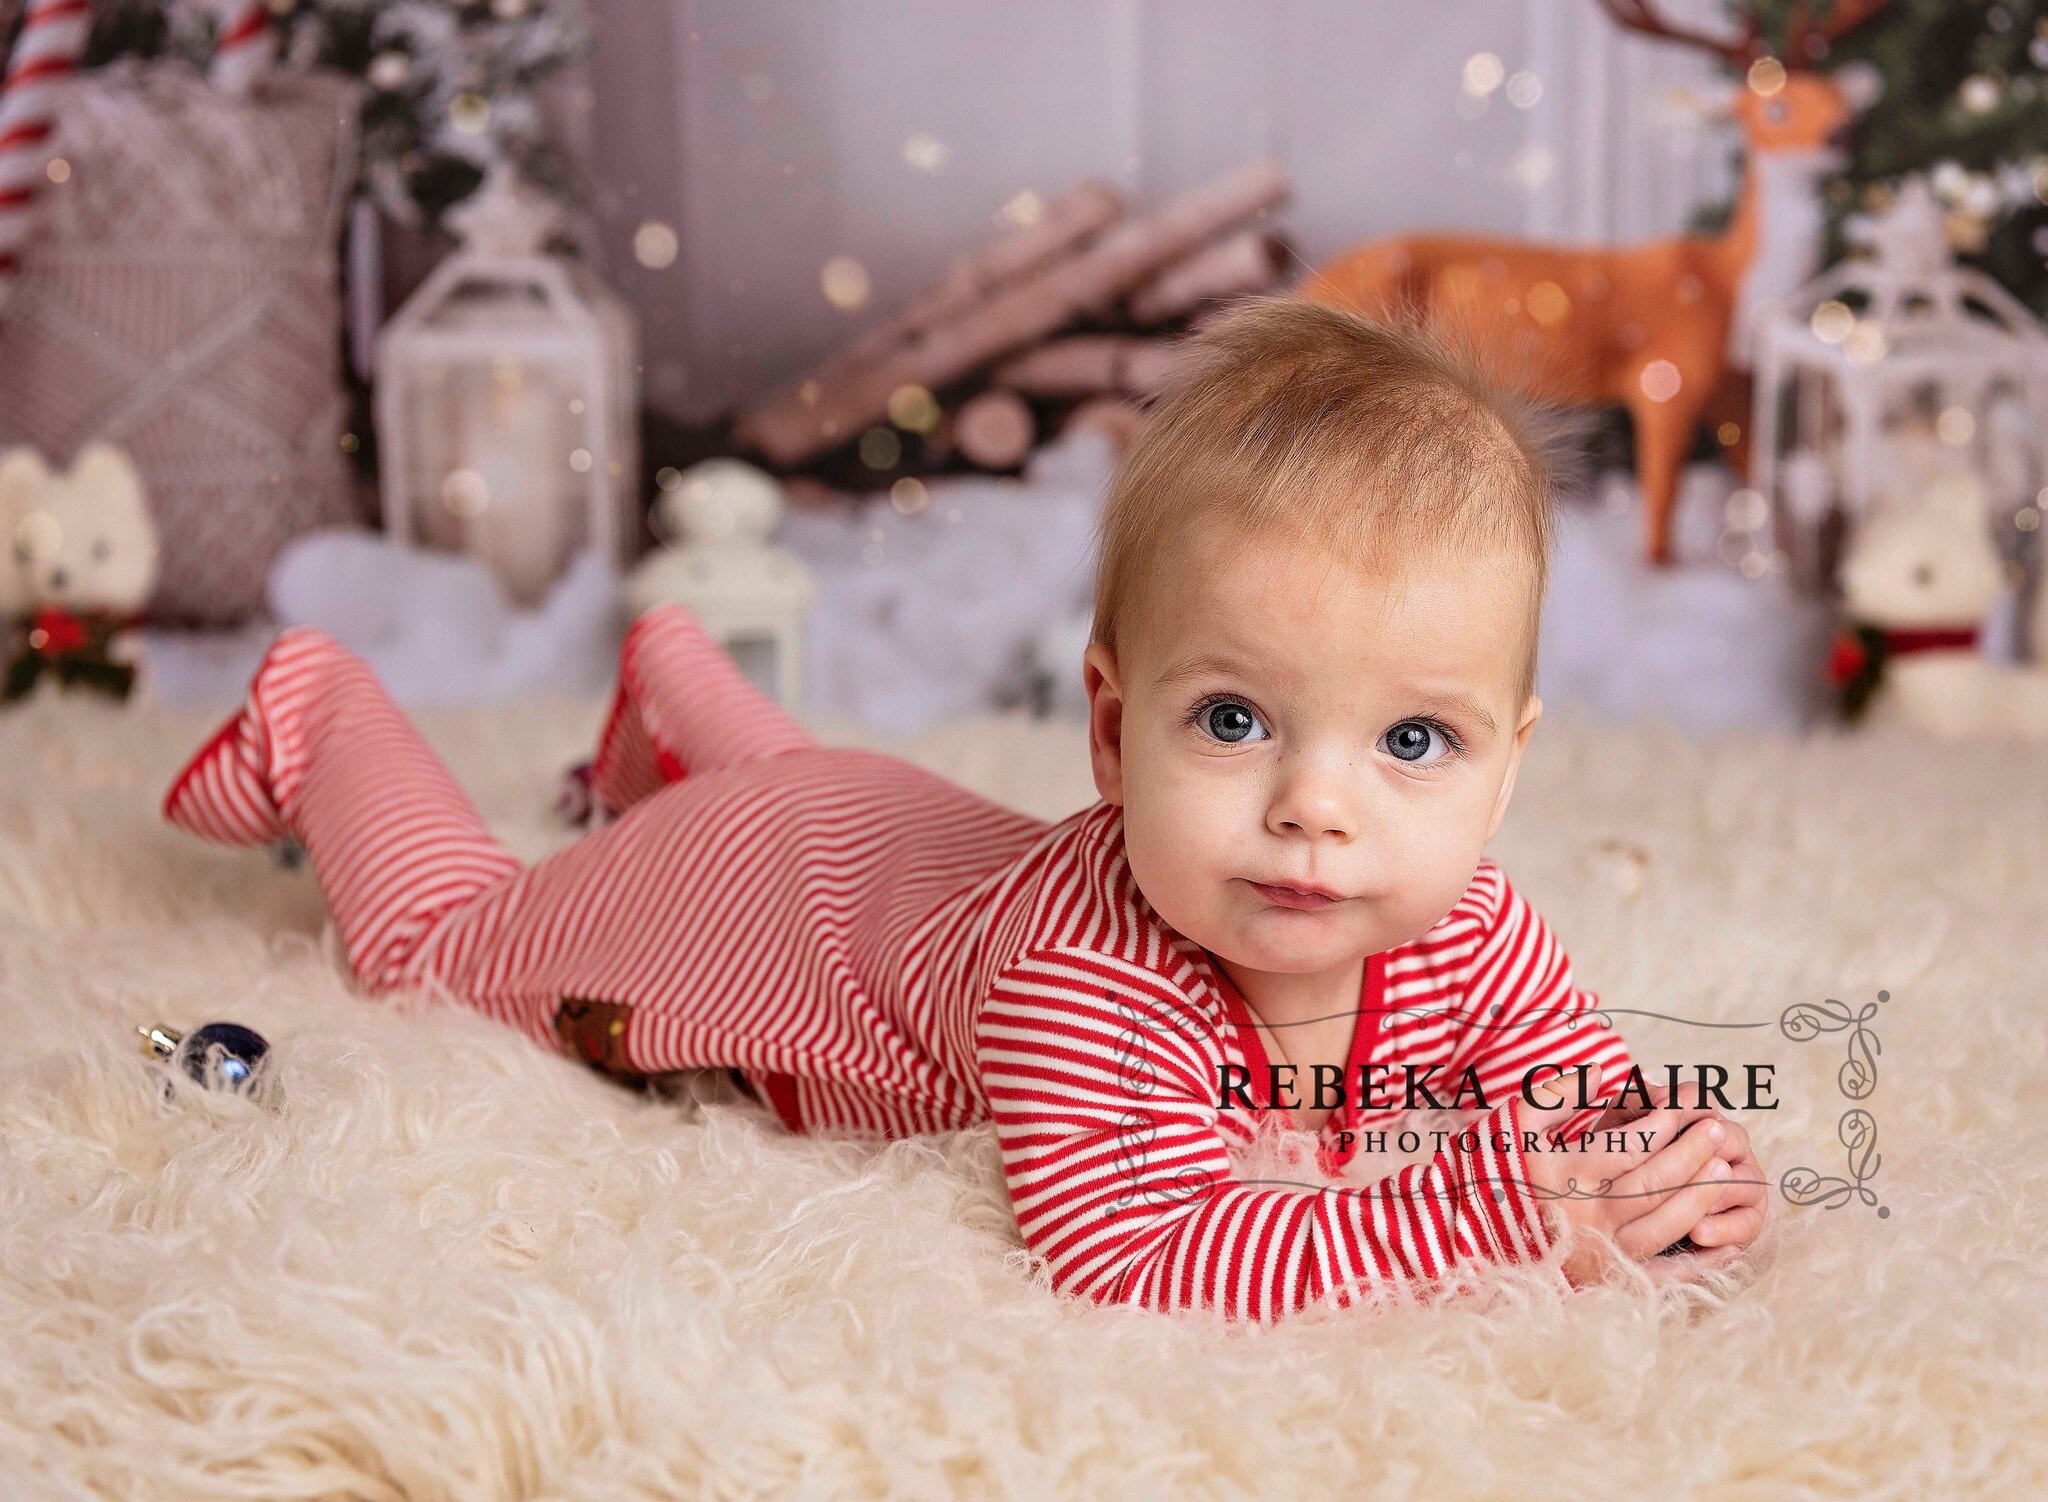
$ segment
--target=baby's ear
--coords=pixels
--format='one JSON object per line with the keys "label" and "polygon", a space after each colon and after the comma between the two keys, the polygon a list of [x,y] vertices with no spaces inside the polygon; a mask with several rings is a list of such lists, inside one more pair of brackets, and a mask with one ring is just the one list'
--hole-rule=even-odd
{"label": "baby's ear", "polygon": [[1522,754],[1542,712],[1541,699],[1532,693],[1528,697],[1516,725],[1506,771],[1492,811],[1483,843],[1491,841],[1497,833],[1511,799],[1516,782]]}
{"label": "baby's ear", "polygon": [[1124,801],[1121,753],[1121,723],[1123,707],[1119,668],[1113,648],[1098,641],[1089,644],[1083,659],[1083,681],[1089,705],[1089,730],[1091,765],[1098,792],[1106,802],[1120,804]]}

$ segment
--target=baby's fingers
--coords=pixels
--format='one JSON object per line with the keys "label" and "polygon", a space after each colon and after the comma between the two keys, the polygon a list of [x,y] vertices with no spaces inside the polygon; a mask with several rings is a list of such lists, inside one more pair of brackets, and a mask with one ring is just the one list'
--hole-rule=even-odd
{"label": "baby's fingers", "polygon": [[1696,1244],[1703,1246],[1745,1246],[1754,1241],[1761,1232],[1768,1213],[1768,1187],[1759,1164],[1752,1157],[1733,1165],[1730,1182],[1716,1211],[1706,1217],[1689,1233]]}
{"label": "baby's fingers", "polygon": [[1686,1186],[1666,1195],[1649,1210],[1620,1228],[1616,1241],[1630,1256],[1640,1259],[1651,1257],[1682,1237],[1716,1209],[1730,1165],[1716,1157]]}
{"label": "baby's fingers", "polygon": [[1722,1248],[1739,1249],[1755,1241],[1762,1231],[1764,1213],[1760,1206],[1747,1206],[1711,1212],[1688,1233],[1695,1245],[1705,1248]]}
{"label": "baby's fingers", "polygon": [[1701,1163],[1726,1140],[1726,1124],[1716,1118],[1711,1107],[1659,1107],[1627,1124],[1631,1139],[1640,1142],[1639,1134],[1647,1134],[1648,1146],[1632,1149],[1636,1157],[1645,1162],[1677,1142],[1685,1142],[1698,1149]]}

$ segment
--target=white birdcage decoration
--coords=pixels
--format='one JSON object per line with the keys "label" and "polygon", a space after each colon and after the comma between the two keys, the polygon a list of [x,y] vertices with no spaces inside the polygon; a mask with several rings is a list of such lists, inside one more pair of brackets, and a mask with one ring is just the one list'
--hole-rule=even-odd
{"label": "white birdcage decoration", "polygon": [[1820,524],[1832,513],[1852,522],[1890,488],[1902,457],[1891,435],[1907,425],[1936,434],[1947,462],[1983,477],[1992,507],[2028,531],[2039,523],[2042,485],[2048,481],[2048,448],[2041,419],[2048,414],[2048,331],[2020,301],[1986,274],[1955,262],[1940,205],[1926,182],[1917,176],[1904,182],[1891,205],[1871,222],[1868,238],[1875,255],[1843,262],[1774,307],[1760,325],[1755,362],[1751,496],[1738,492],[1758,522],[1768,521],[1796,576],[1813,587],[1826,583]]}
{"label": "white birdcage decoration", "polygon": [[394,539],[473,554],[491,568],[518,604],[542,599],[579,550],[593,548],[616,570],[624,570],[638,539],[636,330],[626,305],[583,264],[542,251],[555,226],[554,207],[501,165],[493,168],[479,192],[448,216],[463,243],[431,273],[377,340],[375,407],[385,528]]}
{"label": "white birdcage decoration", "polygon": [[658,531],[670,542],[641,561],[626,582],[625,601],[635,615],[665,603],[685,605],[755,684],[796,715],[804,711],[804,642],[815,583],[800,559],[770,541],[785,506],[780,486],[771,476],[737,459],[712,459],[680,472],[664,470],[657,512]]}

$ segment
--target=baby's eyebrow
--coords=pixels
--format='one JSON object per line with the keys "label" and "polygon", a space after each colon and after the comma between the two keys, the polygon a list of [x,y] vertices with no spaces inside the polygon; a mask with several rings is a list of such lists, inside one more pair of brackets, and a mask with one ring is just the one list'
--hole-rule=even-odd
{"label": "baby's eyebrow", "polygon": [[1478,702],[1462,695],[1451,694],[1447,695],[1424,695],[1423,707],[1430,712],[1445,712],[1454,717],[1465,717],[1477,722],[1490,735],[1496,733],[1498,728],[1493,716]]}
{"label": "baby's eyebrow", "polygon": [[1244,674],[1250,672],[1250,665],[1232,657],[1214,653],[1206,653],[1186,660],[1164,671],[1157,679],[1155,686],[1164,689],[1190,679],[1213,675]]}

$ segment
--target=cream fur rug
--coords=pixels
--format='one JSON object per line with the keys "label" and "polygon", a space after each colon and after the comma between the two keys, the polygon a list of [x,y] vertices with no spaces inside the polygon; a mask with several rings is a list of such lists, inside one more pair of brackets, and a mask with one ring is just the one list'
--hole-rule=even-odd
{"label": "cream fur rug", "polygon": [[[356,998],[323,945],[323,907],[309,876],[192,842],[157,824],[156,797],[207,720],[40,703],[0,725],[0,1496],[411,1499],[823,1496],[2026,1497],[2048,1493],[2048,1104],[2048,752],[1744,738],[1701,749],[1662,732],[1543,726],[1496,854],[1565,938],[1583,981],[1612,1005],[1761,1028],[1727,1030],[1621,1015],[1639,1059],[1777,1063],[1778,1112],[1746,1117],[1773,1179],[1798,1164],[1839,1176],[1843,1034],[1795,1045],[1775,1025],[1792,1002],[1870,1002],[1881,987],[1876,1208],[1774,1208],[1770,1232],[1737,1273],[1715,1286],[1603,1287],[1560,1299],[1512,1277],[1454,1305],[1308,1316],[1267,1330],[1065,1302],[1028,1276],[986,1130],[883,1146],[792,1138],[722,1091],[649,1102],[468,1013]],[[530,855],[559,839],[546,813],[557,773],[590,739],[594,705],[428,719],[429,732],[508,839]],[[1091,798],[1079,730],[994,721],[954,727],[909,749],[921,761],[1050,818]],[[275,1043],[282,1111],[190,1091],[163,1101],[133,1028],[222,1018],[254,1025]]]}

